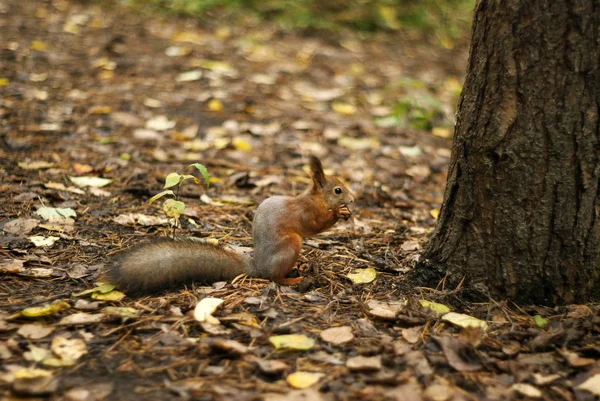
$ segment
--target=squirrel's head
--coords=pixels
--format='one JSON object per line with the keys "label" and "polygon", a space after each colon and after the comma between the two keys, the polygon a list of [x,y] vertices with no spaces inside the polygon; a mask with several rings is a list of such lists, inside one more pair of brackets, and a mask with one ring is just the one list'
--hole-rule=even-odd
{"label": "squirrel's head", "polygon": [[310,165],[313,182],[312,193],[320,193],[329,208],[334,208],[341,205],[348,205],[354,202],[354,198],[351,192],[345,184],[341,180],[336,177],[325,175],[322,165],[319,159],[314,156],[310,156]]}

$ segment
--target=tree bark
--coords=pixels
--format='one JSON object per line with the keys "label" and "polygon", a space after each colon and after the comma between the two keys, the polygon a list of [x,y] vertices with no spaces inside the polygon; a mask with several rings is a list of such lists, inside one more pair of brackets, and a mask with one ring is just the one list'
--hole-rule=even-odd
{"label": "tree bark", "polygon": [[447,184],[438,223],[415,271],[419,277],[434,285],[436,280],[445,275],[447,285],[456,285],[464,279],[467,288],[477,290],[496,299],[509,299],[522,304],[557,304],[589,301],[598,293],[600,220],[599,184],[600,166],[600,138],[599,123],[600,89],[600,0],[479,0],[476,5],[466,81],[460,99]]}

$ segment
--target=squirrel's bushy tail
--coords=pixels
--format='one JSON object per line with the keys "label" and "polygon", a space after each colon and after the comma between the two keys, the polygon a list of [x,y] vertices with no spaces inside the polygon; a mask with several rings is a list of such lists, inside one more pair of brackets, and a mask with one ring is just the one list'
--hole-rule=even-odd
{"label": "squirrel's bushy tail", "polygon": [[194,282],[210,283],[230,280],[240,274],[247,272],[251,259],[218,246],[191,240],[173,240],[163,239],[140,245],[124,252],[118,259],[116,263],[104,272],[104,279],[122,289],[132,292],[155,292],[179,285],[190,284]]}

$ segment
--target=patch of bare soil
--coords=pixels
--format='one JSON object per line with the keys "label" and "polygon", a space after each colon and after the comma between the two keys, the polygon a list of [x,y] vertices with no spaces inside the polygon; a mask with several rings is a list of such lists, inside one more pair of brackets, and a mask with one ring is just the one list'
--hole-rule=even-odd
{"label": "patch of bare soil", "polygon": [[[259,400],[505,400],[509,399],[588,400],[599,392],[598,308],[585,306],[524,310],[503,303],[467,304],[458,297],[461,288],[407,288],[402,281],[434,224],[444,187],[454,107],[466,58],[464,46],[446,51],[399,34],[375,35],[364,41],[347,35],[309,37],[281,32],[272,26],[231,26],[215,20],[209,28],[189,19],[143,17],[134,13],[57,0],[53,1],[0,2],[0,103],[0,307],[0,389],[3,399],[104,400],[132,399]],[[356,195],[353,219],[305,242],[299,267],[309,280],[295,287],[279,286],[265,280],[245,278],[209,286],[194,285],[152,296],[119,298],[117,293],[81,292],[94,288],[99,271],[121,250],[171,231],[162,219],[160,202],[148,205],[149,197],[161,191],[166,175],[196,161],[207,166],[212,178],[209,191],[187,184],[180,195],[187,206],[178,234],[214,238],[233,247],[250,247],[253,209],[268,195],[299,193],[309,182],[305,167],[308,154],[319,155],[327,169],[345,179]],[[214,314],[221,322],[212,325],[196,321],[192,313],[200,300],[209,297],[224,300]],[[303,334],[302,343],[276,349],[276,335]],[[353,283],[348,274],[375,268],[377,278],[366,283]],[[70,177],[97,177],[111,180],[106,186],[87,186]]]}

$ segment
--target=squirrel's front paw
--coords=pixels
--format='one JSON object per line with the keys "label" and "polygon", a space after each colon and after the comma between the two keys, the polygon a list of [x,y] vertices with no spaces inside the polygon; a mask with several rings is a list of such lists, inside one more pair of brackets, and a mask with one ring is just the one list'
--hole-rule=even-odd
{"label": "squirrel's front paw", "polygon": [[343,218],[341,219],[348,220],[351,216],[352,218],[352,214],[349,208],[345,205],[341,205],[335,209],[335,213],[338,218]]}

